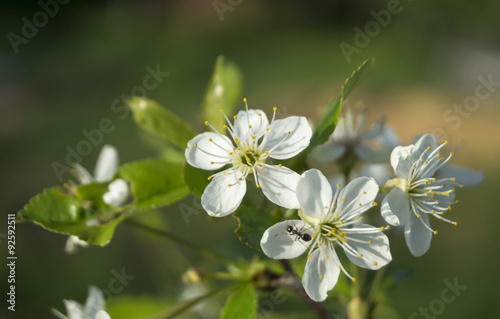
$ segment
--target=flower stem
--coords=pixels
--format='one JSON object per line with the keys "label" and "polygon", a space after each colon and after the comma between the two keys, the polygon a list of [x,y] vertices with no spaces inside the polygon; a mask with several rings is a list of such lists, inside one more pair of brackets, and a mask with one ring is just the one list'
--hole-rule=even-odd
{"label": "flower stem", "polygon": [[235,262],[220,255],[204,248],[187,241],[186,240],[171,233],[163,230],[148,226],[133,220],[129,219],[125,221],[128,224],[166,238],[177,242],[189,248],[197,251],[215,259],[219,260],[232,265],[235,265]]}
{"label": "flower stem", "polygon": [[381,283],[385,273],[385,271],[387,267],[383,267],[376,272],[375,277],[373,280],[367,299],[368,304],[371,304],[373,301],[375,297],[377,291]]}

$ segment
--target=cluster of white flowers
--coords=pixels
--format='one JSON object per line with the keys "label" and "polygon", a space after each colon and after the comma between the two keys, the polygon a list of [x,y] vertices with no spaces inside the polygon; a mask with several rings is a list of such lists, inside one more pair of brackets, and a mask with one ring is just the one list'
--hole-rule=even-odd
{"label": "cluster of white flowers", "polygon": [[[370,128],[366,130],[366,116],[364,112],[355,120],[349,108],[340,120],[329,142],[315,150],[311,155],[311,159],[321,162],[332,162],[347,156],[354,157],[368,165],[361,168],[354,179],[334,185],[334,193],[327,178],[317,169],[307,170],[301,175],[279,164],[274,166],[272,160],[290,159],[308,147],[313,132],[306,118],[294,116],[275,120],[276,107],[270,123],[262,110],[249,109],[244,98],[246,110],[235,115],[233,124],[221,110],[228,123],[224,126],[231,138],[219,132],[207,122],[206,123],[214,132],[202,133],[189,141],[185,153],[187,162],[194,167],[206,170],[220,170],[210,177],[211,181],[204,191],[201,200],[202,205],[210,216],[221,217],[231,214],[240,206],[247,189],[246,179],[251,178],[269,200],[277,205],[290,209],[298,209],[299,219],[281,221],[267,229],[261,238],[261,248],[266,255],[275,259],[289,259],[298,257],[307,251],[307,259],[302,283],[308,295],[315,301],[324,301],[328,291],[334,287],[341,271],[355,281],[339,261],[335,248],[341,247],[350,261],[360,267],[375,270],[387,265],[392,259],[388,237],[382,232],[391,226],[376,227],[363,223],[364,213],[371,208],[378,205],[375,199],[379,194],[379,186],[384,185],[384,190],[390,190],[383,200],[380,211],[386,222],[394,226],[403,226],[408,247],[414,256],[422,256],[429,248],[432,235],[438,233],[430,227],[429,215],[453,224],[458,224],[442,216],[455,202],[455,188],[478,183],[482,180],[482,174],[447,165],[454,153],[443,156],[443,148],[447,142],[437,146],[435,137],[425,134],[414,144],[407,146],[399,146],[399,139],[391,128],[385,126],[383,116]],[[389,158],[394,172],[388,171]]]}
{"label": "cluster of white flowers", "polygon": [[105,302],[104,297],[101,291],[97,287],[91,286],[89,288],[89,294],[85,303],[85,305],[81,305],[81,304],[73,300],[63,300],[64,304],[66,308],[67,315],[64,315],[58,311],[52,308],[52,311],[54,315],[61,319],[111,319],[110,315],[104,310],[105,306]]}
{"label": "cluster of white flowers", "polygon": [[[78,164],[73,164],[73,172],[81,186],[95,182],[103,183],[106,182],[110,182],[108,186],[108,191],[103,194],[103,200],[106,204],[114,206],[122,206],[130,200],[131,192],[129,185],[125,180],[119,178],[114,180],[113,179],[118,170],[119,164],[119,158],[117,149],[110,145],[104,145],[99,155],[94,172],[94,176],[91,175],[85,168]],[[68,254],[73,254],[77,252],[78,246],[83,247],[87,247],[88,243],[80,239],[76,236],[69,236],[65,246],[65,252]],[[93,225],[95,221],[93,219],[86,222],[89,226]]]}

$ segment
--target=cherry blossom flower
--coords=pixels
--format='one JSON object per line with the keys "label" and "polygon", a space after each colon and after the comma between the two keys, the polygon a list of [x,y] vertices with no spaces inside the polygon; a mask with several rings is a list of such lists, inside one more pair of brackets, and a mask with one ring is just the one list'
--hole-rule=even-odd
{"label": "cherry blossom flower", "polygon": [[308,146],[312,135],[312,130],[306,118],[298,116],[291,116],[284,119],[275,120],[276,107],[270,123],[263,111],[258,109],[249,109],[245,100],[246,111],[241,111],[235,116],[233,124],[221,110],[228,123],[224,126],[231,138],[219,133],[209,122],[204,123],[215,132],[206,132],[198,135],[188,142],[185,154],[188,163],[195,167],[206,170],[218,170],[229,164],[230,167],[209,177],[210,183],[205,189],[201,199],[201,204],[210,216],[222,217],[232,213],[238,208],[247,190],[246,180],[249,176],[253,177],[257,188],[261,188],[265,196],[273,203],[291,209],[299,207],[295,191],[295,186],[300,176],[295,172],[280,164],[274,165],[270,163],[270,158],[279,160],[288,159],[298,154]]}
{"label": "cherry blossom flower", "polygon": [[86,301],[85,305],[81,305],[81,304],[73,300],[63,300],[66,310],[67,315],[64,315],[55,309],[51,309],[54,315],[61,319],[111,319],[110,315],[104,310],[105,304],[104,298],[102,292],[97,288],[93,286],[89,286],[89,294]]}
{"label": "cherry blossom flower", "polygon": [[322,301],[326,299],[328,291],[336,285],[341,270],[354,281],[353,277],[349,275],[340,262],[335,249],[338,245],[343,249],[348,259],[359,267],[375,270],[384,266],[392,260],[387,237],[380,228],[362,223],[364,212],[376,205],[374,201],[379,189],[376,183],[372,178],[362,177],[356,178],[343,188],[338,185],[334,194],[328,181],[319,170],[311,169],[304,173],[297,184],[297,195],[301,210],[299,212],[300,220],[291,220],[279,222],[265,231],[261,240],[261,248],[266,255],[275,259],[289,259],[298,257],[307,250],[308,254],[302,282],[307,293],[314,301]]}
{"label": "cherry blossom flower", "polygon": [[392,188],[382,202],[381,213],[384,219],[390,224],[396,226],[404,226],[406,242],[411,253],[418,258],[427,252],[430,247],[432,235],[438,233],[430,227],[429,215],[457,226],[457,223],[442,216],[446,211],[451,210],[452,205],[459,202],[455,198],[455,188],[464,186],[459,181],[466,182],[468,178],[473,178],[477,184],[477,174],[467,170],[445,165],[454,156],[453,151],[446,156],[442,156],[442,149],[448,142],[438,145],[434,136],[426,134],[415,143],[408,146],[399,146],[394,149],[391,155],[391,164],[397,177],[385,184]]}

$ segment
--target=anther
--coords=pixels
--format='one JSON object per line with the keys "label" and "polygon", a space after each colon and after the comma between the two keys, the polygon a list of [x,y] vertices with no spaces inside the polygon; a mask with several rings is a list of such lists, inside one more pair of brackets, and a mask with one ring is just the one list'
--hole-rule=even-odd
{"label": "anther", "polygon": [[205,121],[205,125],[208,125],[209,122],[207,121]]}
{"label": "anther", "polygon": [[242,100],[245,102],[247,102],[247,99],[245,98]]}

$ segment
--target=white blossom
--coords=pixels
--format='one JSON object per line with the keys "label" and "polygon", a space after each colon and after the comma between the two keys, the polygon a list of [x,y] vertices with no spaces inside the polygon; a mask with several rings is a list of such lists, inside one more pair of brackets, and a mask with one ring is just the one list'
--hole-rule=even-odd
{"label": "white blossom", "polygon": [[297,184],[297,195],[301,210],[299,212],[300,220],[292,220],[279,222],[265,231],[261,240],[261,248],[266,255],[275,259],[285,259],[296,258],[307,250],[308,254],[302,282],[307,293],[314,301],[322,301],[326,299],[328,291],[334,288],[341,270],[354,281],[353,277],[349,275],[340,262],[334,247],[340,246],[344,251],[348,259],[359,267],[370,269],[378,269],[384,266],[392,260],[387,237],[380,228],[362,223],[364,212],[376,205],[374,201],[379,189],[377,185],[373,179],[365,177],[356,178],[343,188],[338,185],[334,194],[328,181],[319,170],[311,169],[304,173]]}
{"label": "white blossom", "polygon": [[104,298],[102,292],[97,288],[93,286],[89,286],[89,294],[86,301],[85,305],[81,305],[81,304],[73,300],[63,300],[66,310],[67,315],[64,315],[58,311],[52,308],[52,313],[61,319],[111,319],[108,313],[104,310],[105,306]]}
{"label": "white blossom", "polygon": [[311,154],[311,158],[315,161],[321,163],[329,163],[337,160],[349,153],[354,153],[356,157],[365,162],[374,163],[379,163],[388,159],[390,152],[397,144],[393,146],[395,135],[391,127],[385,126],[385,117],[382,115],[369,129],[366,124],[366,110],[364,109],[354,118],[350,108],[345,107],[343,116],[341,116],[335,129],[328,142],[316,148]]}
{"label": "white blossom", "polygon": [[397,177],[386,184],[393,187],[382,202],[381,214],[388,223],[395,226],[404,226],[406,242],[411,253],[417,257],[423,255],[430,247],[432,235],[438,233],[430,227],[429,215],[457,226],[457,222],[449,220],[443,216],[446,211],[451,210],[452,205],[459,202],[455,198],[455,188],[464,186],[460,183],[471,184],[479,183],[483,176],[467,170],[446,165],[454,154],[442,155],[442,148],[448,143],[447,141],[440,145],[436,145],[436,138],[428,134],[423,136],[414,144],[407,146],[399,146],[394,149],[391,155],[391,164]]}
{"label": "white blossom", "polygon": [[229,164],[230,167],[209,177],[210,183],[205,189],[201,199],[202,205],[209,215],[217,217],[222,217],[232,213],[238,208],[247,190],[246,178],[250,176],[254,178],[256,187],[261,188],[265,196],[272,202],[286,208],[298,208],[298,203],[295,191],[295,186],[300,176],[284,166],[270,164],[270,158],[279,160],[288,159],[298,154],[308,146],[312,135],[312,130],[306,118],[298,116],[291,116],[284,119],[275,120],[276,107],[270,123],[263,110],[249,109],[244,98],[246,110],[240,112],[235,116],[233,125],[224,113],[227,123],[224,127],[232,139],[220,133],[209,123],[205,122],[215,132],[207,132],[200,134],[189,141],[185,154],[188,163],[195,167],[206,170],[218,170]]}

